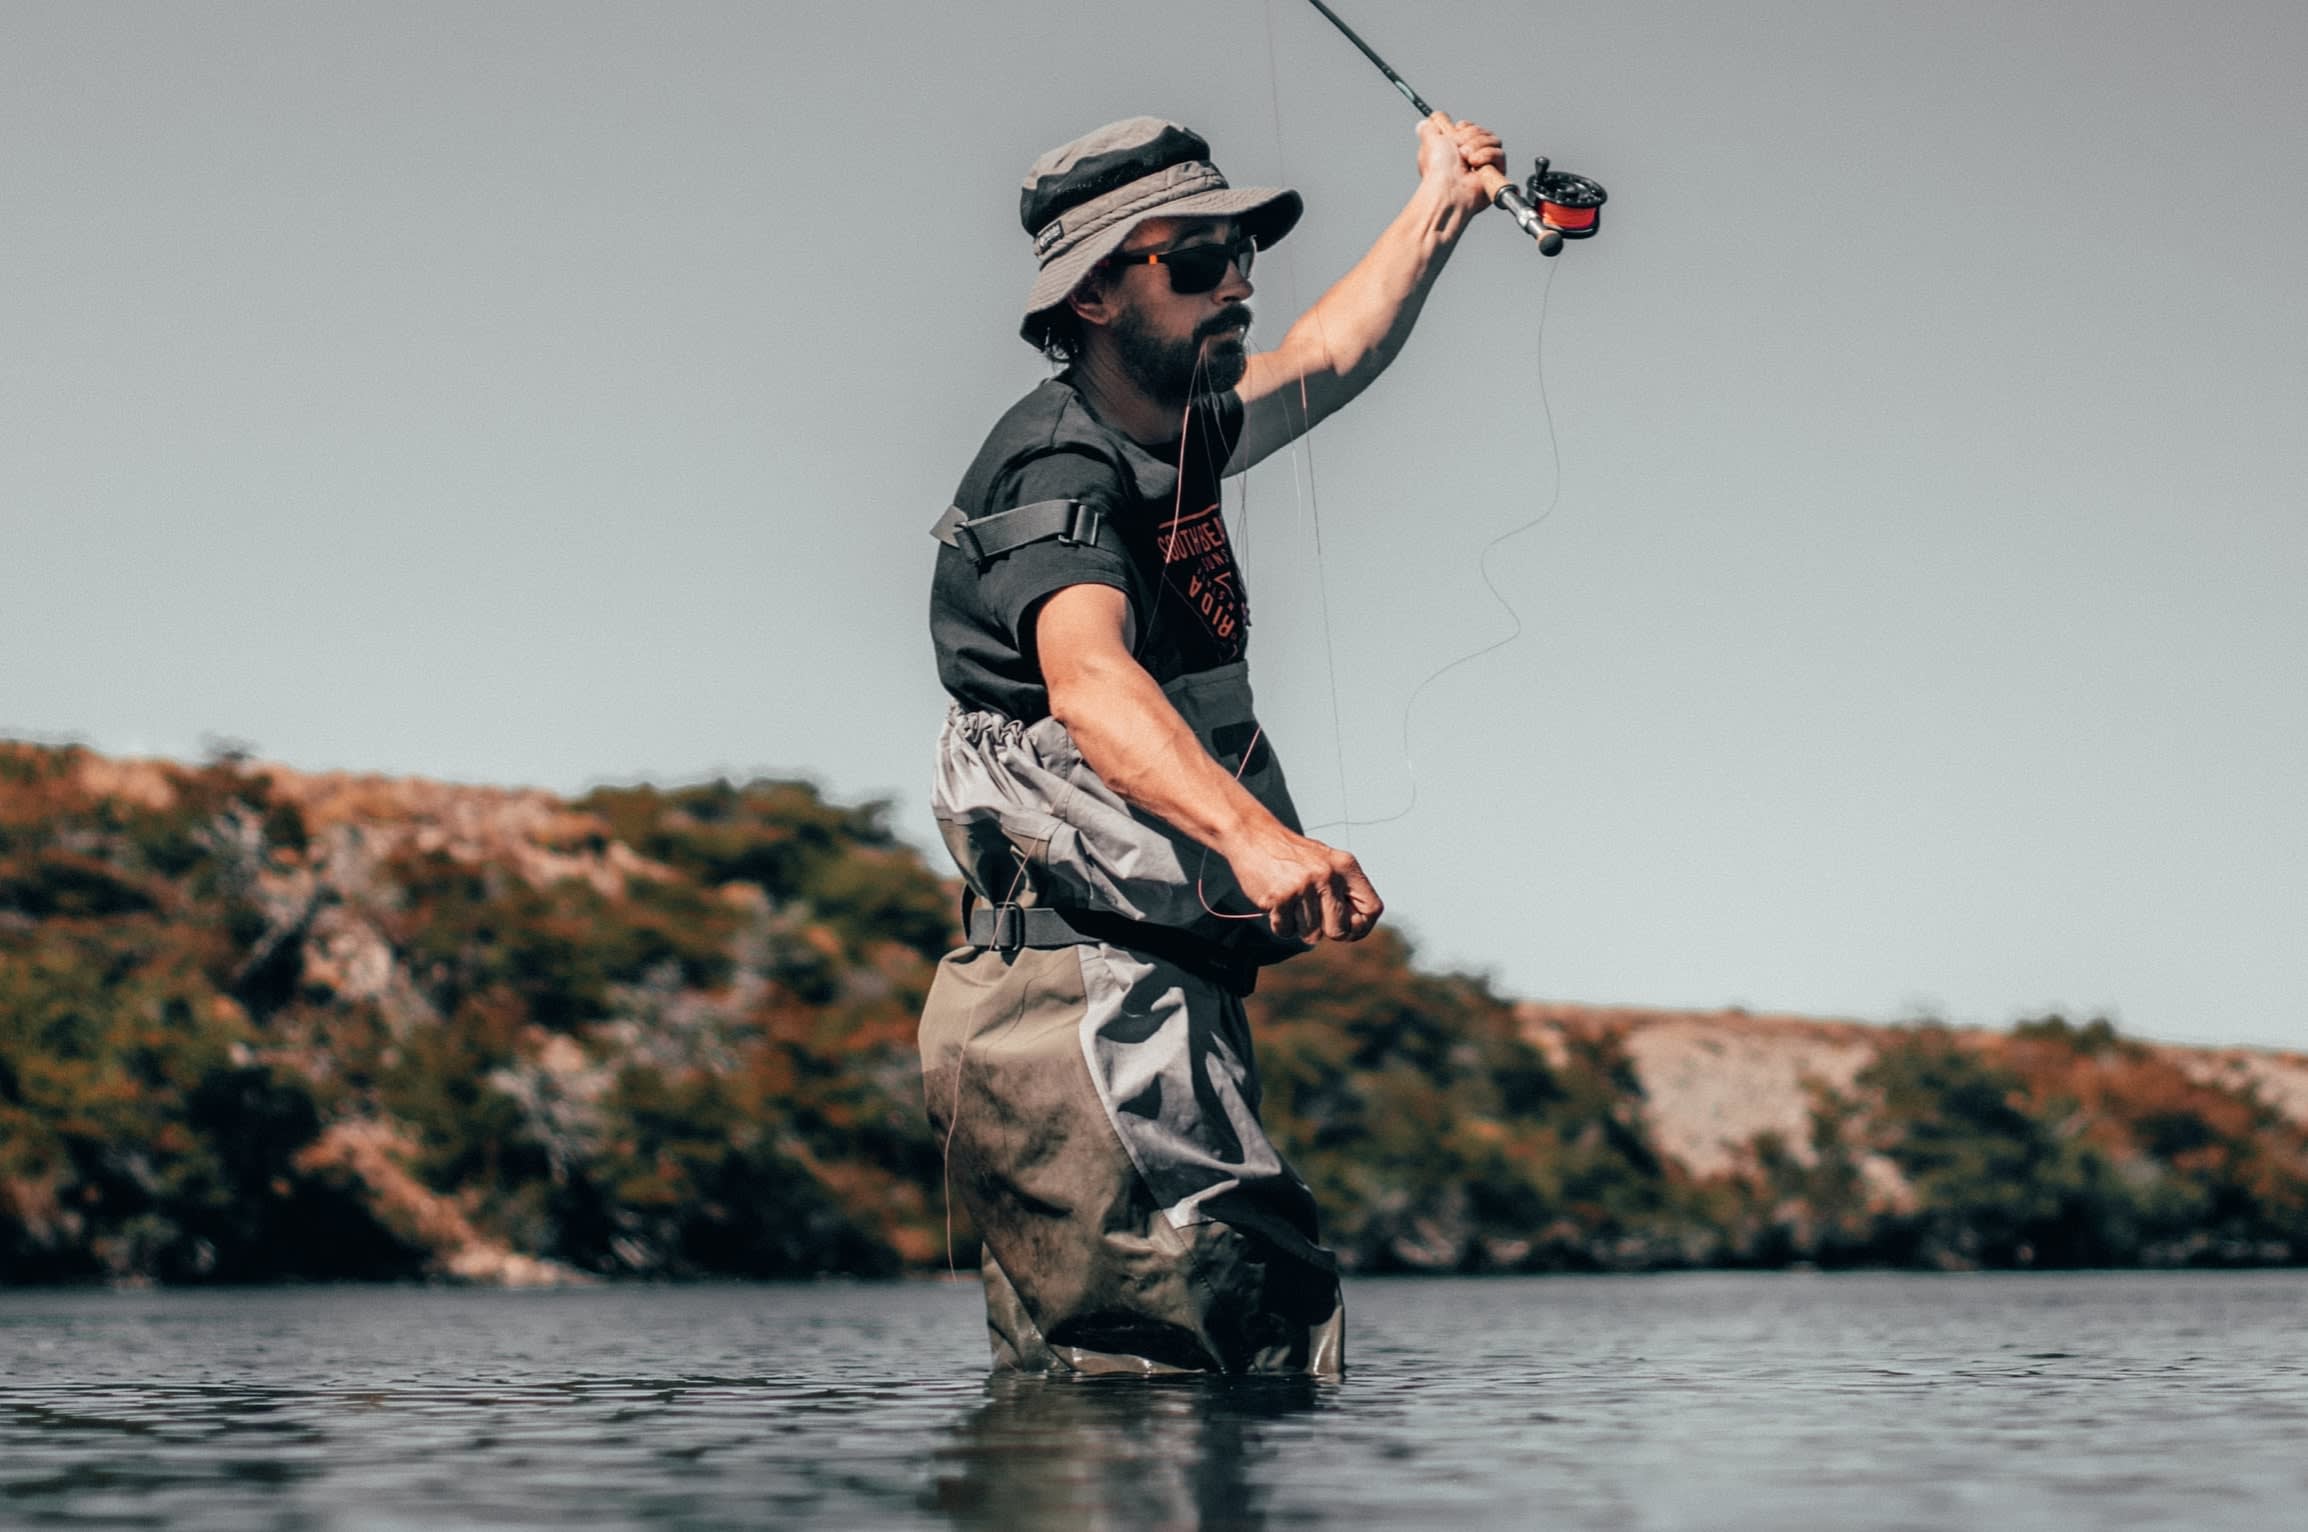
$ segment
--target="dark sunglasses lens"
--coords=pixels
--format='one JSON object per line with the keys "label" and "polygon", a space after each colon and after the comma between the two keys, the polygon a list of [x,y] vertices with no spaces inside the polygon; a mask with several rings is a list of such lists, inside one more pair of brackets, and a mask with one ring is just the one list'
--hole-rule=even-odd
{"label": "dark sunglasses lens", "polygon": [[1163,259],[1170,272],[1173,290],[1181,294],[1198,294],[1214,290],[1223,280],[1229,264],[1235,265],[1246,278],[1251,267],[1255,246],[1251,241],[1245,240],[1235,245],[1207,245],[1190,247],[1169,252]]}

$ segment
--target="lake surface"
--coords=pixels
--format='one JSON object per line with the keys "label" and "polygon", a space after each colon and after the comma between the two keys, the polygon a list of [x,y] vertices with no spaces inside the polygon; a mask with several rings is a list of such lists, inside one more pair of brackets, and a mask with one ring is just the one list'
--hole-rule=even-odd
{"label": "lake surface", "polygon": [[521,1527],[1072,1528],[2270,1528],[2308,1524],[2308,1273],[2027,1276],[1752,1275],[1351,1282],[1349,1376],[1343,1384],[989,1380],[975,1285],[635,1287],[520,1293],[378,1288],[107,1293],[0,1291],[0,1525],[209,1529]]}

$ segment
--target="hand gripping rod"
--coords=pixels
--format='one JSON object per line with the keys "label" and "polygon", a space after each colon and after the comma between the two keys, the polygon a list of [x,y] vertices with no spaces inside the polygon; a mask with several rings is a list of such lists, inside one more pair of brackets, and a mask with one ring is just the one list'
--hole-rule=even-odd
{"label": "hand gripping rod", "polygon": [[[1538,244],[1541,254],[1551,257],[1561,252],[1563,234],[1548,227],[1514,182],[1494,167],[1483,167],[1477,176],[1494,205],[1508,213]],[[1436,111],[1322,0],[1308,1],[1375,65],[1423,118],[1434,115]]]}

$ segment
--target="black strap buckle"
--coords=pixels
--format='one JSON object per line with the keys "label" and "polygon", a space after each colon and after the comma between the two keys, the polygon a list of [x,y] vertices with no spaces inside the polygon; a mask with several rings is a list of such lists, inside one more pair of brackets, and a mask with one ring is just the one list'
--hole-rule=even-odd
{"label": "black strap buckle", "polygon": [[1069,545],[1094,545],[1102,534],[1104,517],[1097,505],[1082,501],[1050,499],[970,519],[957,506],[948,508],[931,530],[935,538],[954,547],[981,566],[992,559],[1029,544],[1051,538]]}
{"label": "black strap buckle", "polygon": [[1023,947],[1025,939],[1025,912],[1022,906],[1014,903],[1003,903],[992,906],[993,924],[991,948],[1006,957],[1012,956]]}
{"label": "black strap buckle", "polygon": [[1095,545],[1102,528],[1103,517],[1099,507],[1087,501],[1075,501],[1072,505],[1066,529],[1059,534],[1061,543]]}
{"label": "black strap buckle", "polygon": [[987,562],[990,556],[981,545],[975,529],[971,523],[965,520],[955,525],[952,530],[955,544],[973,563],[982,565]]}

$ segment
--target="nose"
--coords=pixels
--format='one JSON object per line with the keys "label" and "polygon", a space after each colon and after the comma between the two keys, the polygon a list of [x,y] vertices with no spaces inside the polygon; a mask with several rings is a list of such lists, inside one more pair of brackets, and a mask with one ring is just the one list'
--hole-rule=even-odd
{"label": "nose", "polygon": [[1214,298],[1222,304],[1246,301],[1255,291],[1253,285],[1244,273],[1240,262],[1230,260],[1224,277],[1214,292]]}

